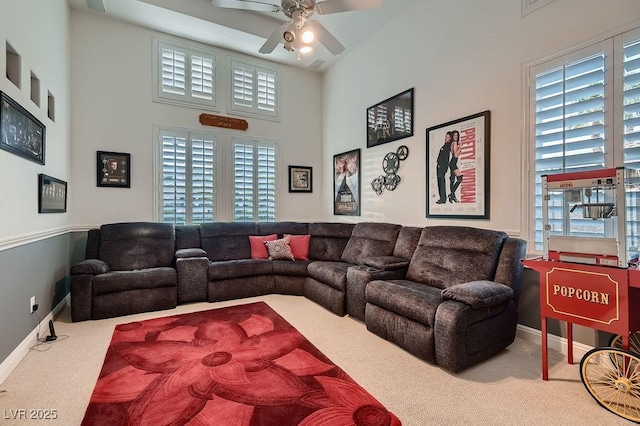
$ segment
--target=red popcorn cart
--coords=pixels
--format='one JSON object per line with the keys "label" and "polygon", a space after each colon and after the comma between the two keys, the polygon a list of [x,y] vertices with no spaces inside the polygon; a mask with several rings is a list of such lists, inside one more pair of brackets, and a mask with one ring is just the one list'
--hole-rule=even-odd
{"label": "red popcorn cart", "polygon": [[568,363],[573,364],[573,323],[614,334],[608,346],[595,348],[586,353],[580,363],[581,380],[592,397],[604,408],[626,419],[640,423],[640,277],[637,248],[627,242],[626,196],[634,191],[630,178],[625,178],[625,168],[613,168],[593,171],[568,173],[542,176],[543,256],[524,260],[524,265],[539,273],[542,344],[542,379],[548,380],[547,318],[567,322]]}

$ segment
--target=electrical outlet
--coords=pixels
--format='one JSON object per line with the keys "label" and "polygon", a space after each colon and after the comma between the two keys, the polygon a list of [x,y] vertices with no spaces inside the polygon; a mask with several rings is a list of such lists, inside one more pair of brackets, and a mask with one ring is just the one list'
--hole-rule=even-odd
{"label": "electrical outlet", "polygon": [[34,311],[34,307],[36,304],[36,297],[34,296],[33,295],[30,299],[30,313],[33,313]]}

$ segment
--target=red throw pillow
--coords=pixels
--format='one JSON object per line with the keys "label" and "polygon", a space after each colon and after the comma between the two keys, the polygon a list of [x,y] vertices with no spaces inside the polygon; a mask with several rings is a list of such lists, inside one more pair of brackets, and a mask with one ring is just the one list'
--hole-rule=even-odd
{"label": "red throw pillow", "polygon": [[310,234],[304,235],[296,235],[284,234],[284,236],[290,236],[290,244],[291,250],[296,260],[308,260],[310,238]]}
{"label": "red throw pillow", "polygon": [[251,259],[268,259],[269,255],[266,247],[264,243],[266,241],[272,241],[277,239],[277,234],[271,234],[273,235],[259,236],[249,236],[250,243],[251,247]]}

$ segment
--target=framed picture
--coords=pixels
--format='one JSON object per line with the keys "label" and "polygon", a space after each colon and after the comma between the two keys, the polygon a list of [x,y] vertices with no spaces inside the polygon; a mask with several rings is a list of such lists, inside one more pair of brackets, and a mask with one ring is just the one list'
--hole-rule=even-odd
{"label": "framed picture", "polygon": [[130,154],[126,153],[118,153],[114,152],[98,151],[97,154],[97,186],[102,187],[113,187],[130,188]]}
{"label": "framed picture", "polygon": [[438,218],[489,219],[490,114],[490,110],[476,114],[426,129],[426,162],[427,178],[426,216]]}
{"label": "framed picture", "polygon": [[55,178],[44,174],[38,174],[38,213],[59,213],[66,212],[67,208],[67,182]]}
{"label": "framed picture", "polygon": [[298,166],[289,166],[289,192],[295,192],[312,193],[312,167]]}
{"label": "framed picture", "polygon": [[414,89],[411,88],[384,101],[367,109],[367,146],[368,148],[408,137],[413,136],[413,114],[414,104],[413,97]]}
{"label": "framed picture", "polygon": [[334,167],[334,215],[360,216],[360,148],[340,154],[334,155],[333,159]]}
{"label": "framed picture", "polygon": [[5,92],[0,92],[0,148],[27,159],[43,165],[45,164],[45,137],[46,129],[44,125],[30,113],[11,98]]}

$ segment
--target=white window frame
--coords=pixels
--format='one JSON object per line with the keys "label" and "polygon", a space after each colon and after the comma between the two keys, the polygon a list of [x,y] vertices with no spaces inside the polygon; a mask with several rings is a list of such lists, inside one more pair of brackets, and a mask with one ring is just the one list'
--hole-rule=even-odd
{"label": "white window frame", "polygon": [[[154,90],[153,91],[153,102],[166,103],[201,109],[204,107],[208,110],[220,112],[219,103],[220,91],[219,87],[220,75],[220,56],[216,51],[204,49],[193,45],[183,44],[154,37],[153,40],[153,66],[152,64]],[[185,94],[174,94],[163,91],[162,84],[162,56],[161,49],[166,48],[176,51],[182,52],[185,56]],[[213,60],[213,92],[211,100],[196,97],[191,94],[192,75],[191,66],[191,58],[195,55]]]}
{"label": "white window frame", "polygon": [[604,168],[619,167],[624,166],[624,144],[619,142],[624,140],[623,127],[623,106],[622,79],[623,61],[622,54],[623,40],[630,36],[640,38],[640,21],[623,28],[619,28],[597,38],[581,43],[555,55],[546,58],[523,66],[523,104],[524,115],[523,138],[526,142],[526,149],[522,150],[523,162],[523,199],[522,221],[525,225],[523,237],[529,241],[528,251],[532,253],[542,253],[535,246],[535,179],[536,169],[535,110],[532,106],[535,98],[535,83],[532,78],[542,66],[550,70],[554,64],[568,63],[587,56],[591,49],[593,54],[598,50],[605,52],[605,139]]}
{"label": "white window frame", "polygon": [[[163,148],[162,134],[169,133],[187,135],[187,141],[189,141],[194,137],[213,140],[214,148],[214,191],[213,196],[214,202],[213,217],[214,221],[219,219],[220,202],[218,194],[218,188],[221,182],[220,163],[220,135],[212,132],[204,132],[200,130],[182,128],[160,125],[154,125],[153,129],[154,145],[154,159],[153,166],[155,179],[153,183],[154,197],[154,221],[159,222],[163,222]],[[187,225],[191,224],[191,221],[187,220]],[[186,170],[190,170],[188,166]]]}
{"label": "white window frame", "polygon": [[[229,56],[228,59],[228,76],[229,80],[228,85],[229,91],[227,104],[228,112],[236,115],[273,120],[277,121],[279,118],[281,83],[281,76],[278,70],[260,65],[256,63]],[[252,93],[252,101],[250,106],[244,105],[239,105],[235,100],[235,69],[239,66],[250,69],[253,76]],[[273,111],[263,109],[259,104],[259,83],[257,75],[260,73],[265,73],[275,76],[275,106]]]}
{"label": "white window frame", "polygon": [[[254,153],[257,153],[257,147],[262,146],[270,147],[275,149],[275,194],[274,198],[275,208],[274,221],[277,221],[280,209],[279,196],[280,181],[279,170],[279,157],[278,142],[273,140],[260,139],[247,137],[232,137],[230,145],[230,163],[229,180],[231,188],[229,196],[230,200],[230,216],[232,221],[235,221],[235,145],[238,143],[249,145],[253,145],[254,149]],[[257,182],[254,175],[253,188],[253,204],[254,208],[253,215],[253,222],[259,222],[257,207],[258,207],[258,197]],[[254,155],[253,164],[255,170],[257,170],[258,155]]]}

